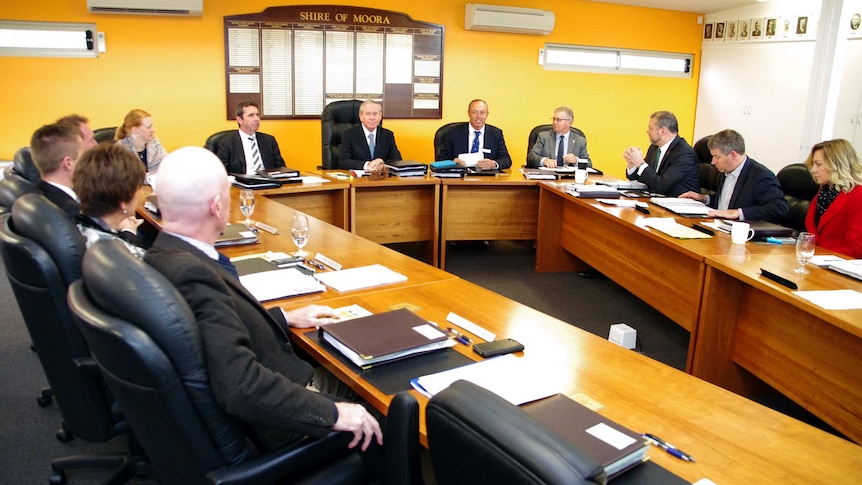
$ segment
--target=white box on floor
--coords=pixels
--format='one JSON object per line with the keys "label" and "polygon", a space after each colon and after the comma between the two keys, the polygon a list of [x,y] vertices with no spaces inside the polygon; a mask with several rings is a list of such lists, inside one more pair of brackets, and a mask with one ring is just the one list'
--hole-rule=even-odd
{"label": "white box on floor", "polygon": [[634,349],[636,346],[636,338],[637,334],[635,329],[623,323],[611,325],[608,340],[627,349]]}

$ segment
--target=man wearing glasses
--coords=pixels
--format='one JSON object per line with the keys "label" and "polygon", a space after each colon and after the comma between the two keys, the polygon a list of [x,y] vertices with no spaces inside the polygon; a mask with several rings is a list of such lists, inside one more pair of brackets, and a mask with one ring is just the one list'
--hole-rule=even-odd
{"label": "man wearing glasses", "polygon": [[562,106],[555,109],[553,119],[553,130],[540,132],[536,141],[527,156],[527,166],[531,168],[548,167],[552,168],[575,164],[579,162],[586,163],[588,167],[592,166],[587,150],[585,137],[572,129],[573,110],[566,106]]}

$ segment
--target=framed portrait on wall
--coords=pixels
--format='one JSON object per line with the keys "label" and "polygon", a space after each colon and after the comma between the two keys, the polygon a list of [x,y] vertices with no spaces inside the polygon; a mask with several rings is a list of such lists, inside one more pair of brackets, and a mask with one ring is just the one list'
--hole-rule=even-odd
{"label": "framed portrait on wall", "polygon": [[808,25],[809,20],[809,16],[798,16],[796,23],[796,36],[803,36],[807,35],[808,31],[809,23]]}
{"label": "framed portrait on wall", "polygon": [[739,21],[738,35],[738,39],[741,41],[749,39],[750,33],[749,26],[750,28],[750,22],[747,18]]}
{"label": "framed portrait on wall", "polygon": [[862,12],[855,12],[851,14],[849,22],[850,32],[850,37],[858,37],[862,36]]}
{"label": "framed portrait on wall", "polygon": [[778,20],[779,30],[778,35],[783,38],[789,37],[794,34],[796,26],[797,19],[794,17],[783,17]]}
{"label": "framed portrait on wall", "polygon": [[712,40],[713,34],[713,25],[712,23],[708,23],[704,25],[703,41],[708,42]]}
{"label": "framed portrait on wall", "polygon": [[770,39],[775,37],[777,32],[777,28],[778,18],[767,18],[766,21],[766,25],[765,38]]}
{"label": "framed portrait on wall", "polygon": [[725,36],[725,28],[726,22],[715,22],[714,39],[716,41],[723,41]]}
{"label": "framed portrait on wall", "polygon": [[765,19],[751,19],[750,21],[751,29],[751,33],[750,38],[753,40],[759,40],[763,38],[763,28]]}

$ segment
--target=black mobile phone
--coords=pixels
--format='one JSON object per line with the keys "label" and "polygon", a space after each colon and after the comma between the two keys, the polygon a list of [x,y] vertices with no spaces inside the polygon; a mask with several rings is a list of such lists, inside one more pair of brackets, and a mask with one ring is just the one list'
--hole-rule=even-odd
{"label": "black mobile phone", "polygon": [[524,350],[524,346],[515,340],[507,338],[505,339],[477,344],[473,345],[473,351],[485,358],[516,352]]}

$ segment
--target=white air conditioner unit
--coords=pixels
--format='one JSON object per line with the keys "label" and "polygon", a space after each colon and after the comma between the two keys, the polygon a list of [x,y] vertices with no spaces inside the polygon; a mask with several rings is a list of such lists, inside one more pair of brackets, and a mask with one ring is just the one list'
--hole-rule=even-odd
{"label": "white air conditioner unit", "polygon": [[465,7],[465,30],[473,30],[546,35],[552,32],[555,21],[554,12],[537,9],[467,3]]}
{"label": "white air conditioner unit", "polygon": [[202,16],[203,0],[87,0],[88,9],[90,13],[117,14],[158,15],[185,16]]}

